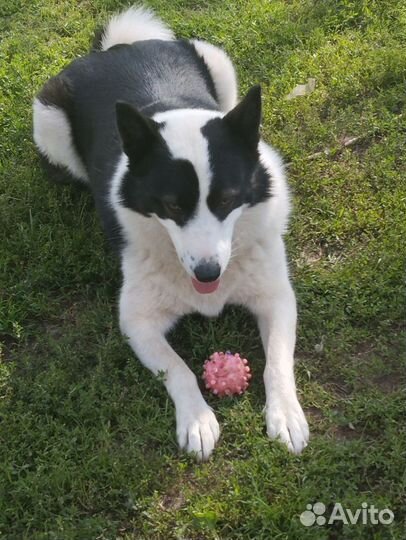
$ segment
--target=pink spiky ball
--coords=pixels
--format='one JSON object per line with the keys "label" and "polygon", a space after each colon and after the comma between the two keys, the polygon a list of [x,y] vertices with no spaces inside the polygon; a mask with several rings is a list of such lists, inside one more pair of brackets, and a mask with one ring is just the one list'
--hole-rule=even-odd
{"label": "pink spiky ball", "polygon": [[220,352],[216,352],[211,355],[209,359],[205,361],[204,366],[203,378],[206,388],[219,397],[229,396],[241,394],[247,389],[251,375],[247,359],[241,358],[238,353],[233,354],[228,351],[226,353]]}

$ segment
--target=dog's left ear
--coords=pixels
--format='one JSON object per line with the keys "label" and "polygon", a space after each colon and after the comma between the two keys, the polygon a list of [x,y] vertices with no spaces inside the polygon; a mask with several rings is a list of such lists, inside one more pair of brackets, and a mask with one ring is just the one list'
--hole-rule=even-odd
{"label": "dog's left ear", "polygon": [[250,149],[254,151],[257,149],[259,138],[259,131],[261,120],[261,89],[260,85],[254,85],[248,92],[238,105],[228,113],[226,115],[223,120],[232,132],[245,142]]}

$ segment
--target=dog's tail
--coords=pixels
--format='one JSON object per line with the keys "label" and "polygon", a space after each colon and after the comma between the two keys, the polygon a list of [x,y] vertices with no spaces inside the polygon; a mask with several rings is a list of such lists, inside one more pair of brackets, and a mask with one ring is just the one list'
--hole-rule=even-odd
{"label": "dog's tail", "polygon": [[101,34],[98,40],[98,49],[104,51],[117,44],[130,44],[136,41],[158,39],[167,41],[174,40],[175,36],[171,29],[167,26],[157,17],[151,9],[141,6],[134,6],[112,17]]}

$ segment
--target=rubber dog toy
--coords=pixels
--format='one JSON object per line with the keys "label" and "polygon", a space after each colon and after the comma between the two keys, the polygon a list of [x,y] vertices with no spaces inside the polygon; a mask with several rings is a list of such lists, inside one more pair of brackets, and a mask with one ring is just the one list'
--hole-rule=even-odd
{"label": "rubber dog toy", "polygon": [[205,361],[204,366],[203,378],[206,388],[219,397],[236,395],[240,395],[247,389],[251,375],[247,359],[241,358],[238,353],[234,354],[228,351],[226,353],[220,352],[214,352],[209,359]]}

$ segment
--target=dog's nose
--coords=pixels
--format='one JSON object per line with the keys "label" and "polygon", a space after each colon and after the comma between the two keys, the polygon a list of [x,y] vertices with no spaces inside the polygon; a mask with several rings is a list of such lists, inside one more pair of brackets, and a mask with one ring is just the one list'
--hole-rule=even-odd
{"label": "dog's nose", "polygon": [[194,270],[195,275],[197,280],[201,282],[212,282],[218,279],[220,275],[221,271],[220,265],[216,262],[212,262],[202,261],[198,265]]}

